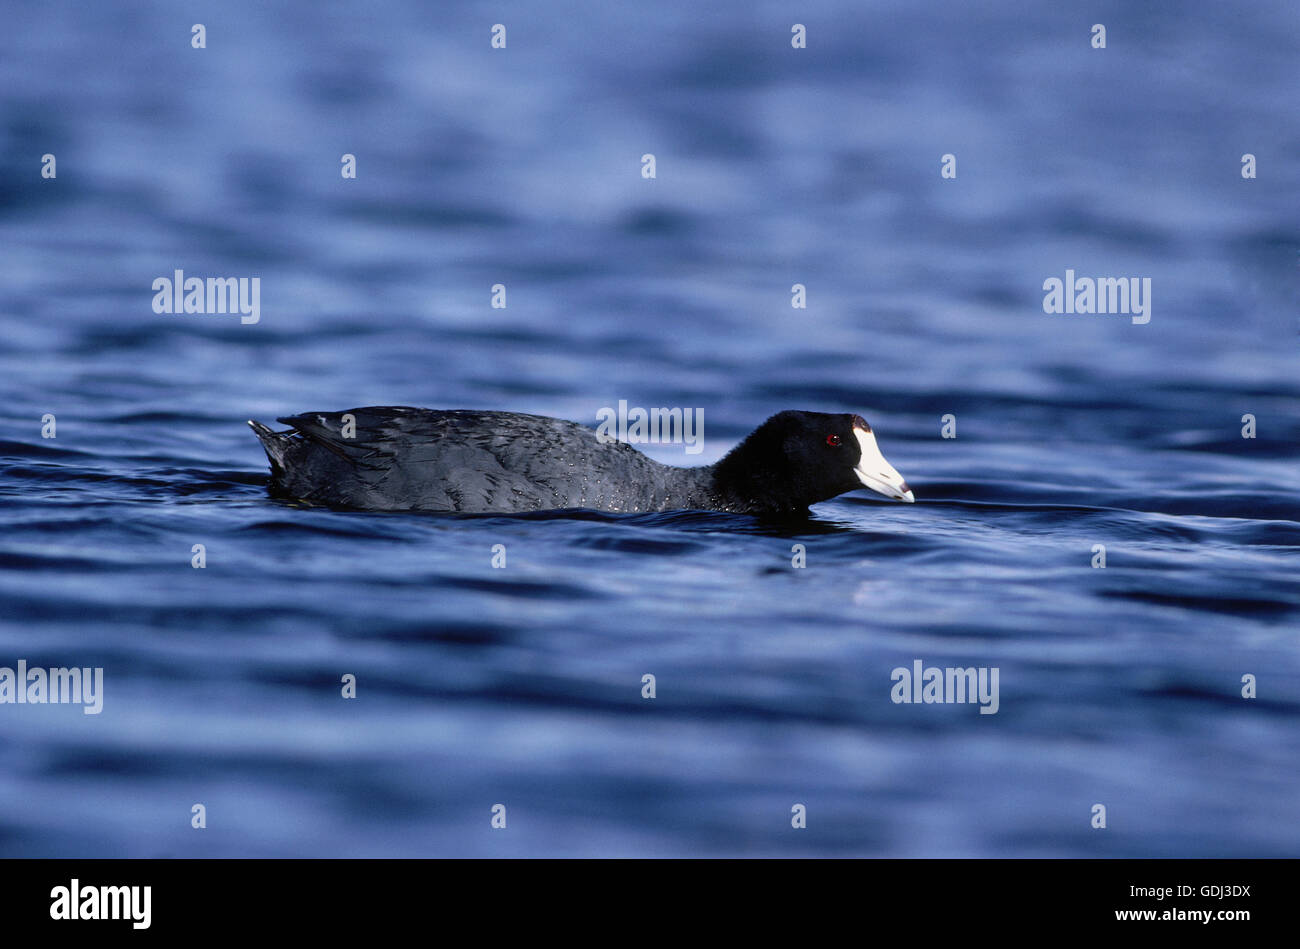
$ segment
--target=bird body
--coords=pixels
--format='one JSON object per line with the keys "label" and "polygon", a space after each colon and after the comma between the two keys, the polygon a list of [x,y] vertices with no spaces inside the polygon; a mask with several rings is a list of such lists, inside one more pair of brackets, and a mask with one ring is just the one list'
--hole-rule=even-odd
{"label": "bird body", "polygon": [[913,500],[905,483],[880,455],[869,426],[858,416],[789,411],[773,416],[714,466],[683,468],[657,463],[626,443],[599,438],[596,431],[571,421],[521,413],[469,410],[435,410],[407,407],[367,407],[338,412],[315,412],[280,418],[291,430],[279,433],[250,420],[271,462],[273,495],[308,503],[367,510],[505,513],[581,508],[623,513],[691,509],[760,514],[796,511],[864,484],[899,500]]}

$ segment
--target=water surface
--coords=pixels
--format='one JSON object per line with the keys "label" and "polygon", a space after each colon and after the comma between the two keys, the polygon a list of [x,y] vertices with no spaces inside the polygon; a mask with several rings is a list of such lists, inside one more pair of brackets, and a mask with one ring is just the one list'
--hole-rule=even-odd
{"label": "water surface", "polygon": [[[0,853],[16,856],[430,856],[451,855],[1294,856],[1300,853],[1300,498],[1297,316],[1295,5],[1189,3],[1170,8],[801,4],[809,49],[790,48],[790,8],[736,1],[709,6],[328,4],[232,2],[197,14],[166,4],[50,4],[11,14],[0,72],[0,664],[103,666],[105,709],[0,705]],[[705,452],[650,446],[661,461],[708,464],[775,410],[861,412],[918,496],[915,506],[849,494],[792,523],[696,512],[633,516],[444,517],[307,510],[267,498],[265,458],[244,420],[378,403],[516,410],[586,421],[618,402],[703,409]],[[1066,273],[1152,278],[1152,320],[1043,314],[1043,280]],[[152,280],[174,272],[261,278],[261,320],[152,312]],[[891,702],[891,670],[915,662],[1000,669],[1000,710]],[[207,16],[207,50],[189,47],[193,16]],[[1108,49],[1089,47],[1091,23],[1108,25]],[[495,22],[508,24],[507,49],[488,46]],[[939,178],[942,154],[957,155],[957,179]],[[57,155],[57,179],[39,178],[43,153]],[[342,154],[357,155],[357,180],[339,176]],[[807,286],[807,310],[791,309],[792,284]],[[192,804],[207,806],[207,829],[190,828]],[[340,698],[342,675],[357,676],[357,699]],[[507,830],[489,826],[496,803],[507,805]],[[807,829],[790,828],[794,804],[807,806]],[[1258,676],[1258,698],[1240,697],[1245,674]],[[495,283],[508,287],[507,308],[489,306]]]}

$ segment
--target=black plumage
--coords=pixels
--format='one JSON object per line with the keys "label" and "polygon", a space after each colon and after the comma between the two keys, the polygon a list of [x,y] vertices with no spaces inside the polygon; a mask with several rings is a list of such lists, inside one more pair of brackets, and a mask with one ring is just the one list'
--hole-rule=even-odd
{"label": "black plumage", "polygon": [[854,430],[871,430],[859,416],[789,411],[774,415],[714,466],[679,468],[658,463],[624,442],[598,440],[596,431],[570,421],[526,414],[469,410],[434,410],[406,407],[367,407],[338,412],[314,412],[278,419],[292,429],[282,433],[250,420],[272,464],[271,492],[277,496],[314,504],[370,510],[505,513],[581,508],[615,512],[638,512],[689,509],[758,513],[803,511],[810,505],[864,485],[854,470],[863,454]]}

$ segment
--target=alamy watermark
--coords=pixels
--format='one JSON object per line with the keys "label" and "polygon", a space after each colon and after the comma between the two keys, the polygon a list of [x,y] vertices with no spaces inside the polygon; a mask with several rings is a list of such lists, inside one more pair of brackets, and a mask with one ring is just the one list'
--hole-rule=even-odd
{"label": "alamy watermark", "polygon": [[1054,277],[1047,278],[1041,287],[1046,293],[1042,304],[1044,313],[1050,314],[1131,314],[1132,324],[1147,324],[1151,318],[1151,278],[1076,277],[1074,269],[1066,269],[1064,280]]}
{"label": "alamy watermark", "polygon": [[134,930],[148,929],[151,924],[151,885],[98,886],[82,884],[78,878],[72,878],[67,886],[57,886],[51,889],[50,918],[56,920],[117,920],[130,921]]}
{"label": "alamy watermark", "polygon": [[159,277],[153,281],[152,288],[155,292],[151,307],[156,314],[177,313],[213,314],[240,313],[242,324],[254,324],[260,321],[260,277],[207,277],[185,277],[182,270],[176,270],[172,277]]}
{"label": "alamy watermark", "polygon": [[16,668],[0,667],[0,704],[82,704],[84,715],[100,714],[103,707],[103,667],[88,668],[28,668],[26,660],[19,659]]}
{"label": "alamy watermark", "polygon": [[981,667],[953,668],[925,667],[921,659],[913,661],[912,668],[898,667],[891,671],[891,699],[895,704],[978,703],[980,714],[996,714],[1000,708],[999,687],[1000,671],[998,667]]}
{"label": "alamy watermark", "polygon": [[598,441],[603,444],[616,441],[657,444],[684,444],[686,454],[699,454],[703,449],[703,408],[629,408],[626,400],[619,400],[617,409],[602,406],[595,414],[599,423],[596,434]]}

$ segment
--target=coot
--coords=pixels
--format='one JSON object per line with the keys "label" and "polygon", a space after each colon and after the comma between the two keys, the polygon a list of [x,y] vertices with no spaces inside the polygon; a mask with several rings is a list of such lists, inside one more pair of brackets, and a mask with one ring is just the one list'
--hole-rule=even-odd
{"label": "coot", "polygon": [[580,508],[614,512],[639,512],[692,509],[758,514],[803,512],[810,505],[864,486],[898,501],[915,501],[909,486],[880,453],[870,426],[861,416],[789,410],[770,417],[714,466],[679,468],[654,462],[627,443],[598,439],[596,431],[571,421],[518,413],[369,406],[340,412],[315,412],[278,419],[292,428],[280,433],[250,419],[271,463],[273,495],[314,504],[367,510],[508,513]]}

